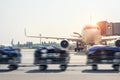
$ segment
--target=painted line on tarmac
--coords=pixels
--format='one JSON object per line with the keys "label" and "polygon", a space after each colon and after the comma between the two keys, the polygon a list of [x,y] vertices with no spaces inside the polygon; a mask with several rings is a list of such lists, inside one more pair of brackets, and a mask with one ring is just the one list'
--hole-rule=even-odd
{"label": "painted line on tarmac", "polygon": [[[68,67],[82,67],[87,66],[89,65],[68,65]],[[19,65],[19,67],[35,67],[37,65],[31,65],[27,64],[29,65]],[[50,65],[52,64],[47,64]],[[56,65],[56,64],[55,63],[55,65]]]}
{"label": "painted line on tarmac", "polygon": [[19,67],[33,67],[37,65],[32,65],[26,64],[28,65],[19,65]]}
{"label": "painted line on tarmac", "polygon": [[87,66],[89,65],[68,65],[68,67],[82,67]]}

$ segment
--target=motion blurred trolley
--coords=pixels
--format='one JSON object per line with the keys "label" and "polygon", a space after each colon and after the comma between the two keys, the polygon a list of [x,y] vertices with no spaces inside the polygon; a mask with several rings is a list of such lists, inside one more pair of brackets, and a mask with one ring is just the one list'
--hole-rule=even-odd
{"label": "motion blurred trolley", "polygon": [[67,66],[69,62],[70,58],[69,53],[65,50],[63,50],[59,48],[51,46],[46,46],[48,47],[41,47],[35,50],[34,57],[34,64],[37,66],[39,66],[39,69],[42,70],[42,71],[47,69],[49,63],[50,64],[60,64],[60,68],[63,72],[64,71],[67,69]]}
{"label": "motion blurred trolley", "polygon": [[87,55],[87,65],[88,65],[92,66],[92,70],[97,70],[98,68],[98,64],[112,64],[113,69],[119,71],[120,61],[120,47],[114,47],[102,45],[96,45],[94,46],[89,49],[88,48]]}
{"label": "motion blurred trolley", "polygon": [[18,69],[18,64],[22,63],[21,62],[21,56],[20,49],[14,49],[11,47],[2,47],[4,48],[0,48],[0,65],[8,65],[6,64],[10,65],[7,67],[11,70],[15,70]]}

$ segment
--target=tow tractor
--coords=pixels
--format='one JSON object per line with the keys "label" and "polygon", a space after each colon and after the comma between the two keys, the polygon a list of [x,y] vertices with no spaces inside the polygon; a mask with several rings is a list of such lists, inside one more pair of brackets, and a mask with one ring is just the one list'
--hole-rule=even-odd
{"label": "tow tractor", "polygon": [[92,70],[97,70],[98,68],[98,64],[112,64],[113,69],[117,71],[119,71],[120,65],[120,47],[115,47],[104,45],[96,45],[92,46],[92,47],[88,49],[86,55],[87,53],[87,65],[88,65],[92,66]]}
{"label": "tow tractor", "polygon": [[67,68],[67,66],[70,60],[69,52],[65,50],[63,50],[59,48],[52,46],[46,46],[48,47],[44,46],[46,47],[41,47],[35,50],[34,57],[34,65],[39,66],[39,69],[42,71],[47,69],[48,68],[48,64],[59,64],[60,65],[60,69],[63,71],[65,71]]}
{"label": "tow tractor", "polygon": [[15,49],[12,47],[3,47],[5,48],[0,48],[0,65],[10,65],[8,66],[9,70],[14,70],[18,69],[19,66],[18,66],[21,62],[21,56],[20,49]]}

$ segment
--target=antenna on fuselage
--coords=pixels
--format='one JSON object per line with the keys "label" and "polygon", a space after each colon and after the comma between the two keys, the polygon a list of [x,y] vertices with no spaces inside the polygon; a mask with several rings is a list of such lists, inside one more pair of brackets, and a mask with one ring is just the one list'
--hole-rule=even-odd
{"label": "antenna on fuselage", "polygon": [[90,24],[92,24],[92,15],[90,15]]}

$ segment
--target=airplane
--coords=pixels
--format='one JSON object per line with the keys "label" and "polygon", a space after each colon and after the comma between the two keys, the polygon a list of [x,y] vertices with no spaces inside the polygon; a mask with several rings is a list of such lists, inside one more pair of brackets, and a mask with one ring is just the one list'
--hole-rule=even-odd
{"label": "airplane", "polygon": [[92,45],[90,46],[94,45],[101,44],[101,42],[105,42],[106,44],[106,41],[112,40],[116,40],[115,43],[116,44],[118,45],[116,46],[120,46],[120,40],[117,40],[117,37],[109,37],[111,36],[104,37],[101,35],[101,31],[99,27],[100,26],[94,25],[86,25],[83,29],[81,34],[76,32],[73,32],[74,35],[76,35],[72,37],[74,38],[57,37],[53,37],[41,36],[30,36],[26,34],[26,29],[24,29],[25,35],[26,37],[37,38],[52,39],[62,40],[60,43],[61,47],[63,48],[67,48],[69,46],[69,42],[67,41],[73,41],[80,42],[80,44],[88,45]]}

